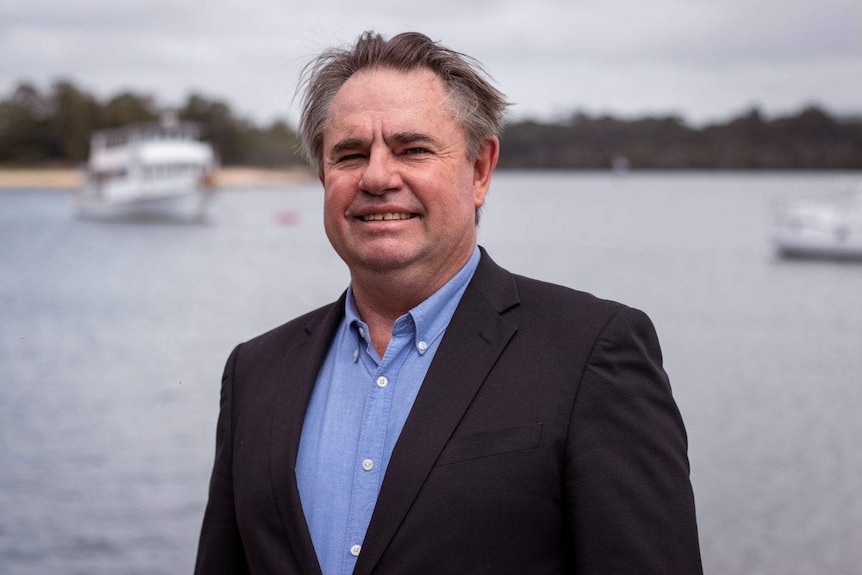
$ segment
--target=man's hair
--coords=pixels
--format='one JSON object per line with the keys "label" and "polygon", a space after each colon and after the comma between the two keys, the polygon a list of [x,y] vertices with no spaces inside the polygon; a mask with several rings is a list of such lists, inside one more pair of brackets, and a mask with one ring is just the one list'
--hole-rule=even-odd
{"label": "man's hair", "polygon": [[491,85],[483,68],[477,60],[443,46],[420,33],[406,32],[387,40],[372,31],[366,31],[359,36],[352,47],[327,49],[304,67],[299,85],[304,91],[301,102],[302,111],[299,127],[303,150],[307,159],[318,172],[322,170],[323,133],[328,121],[332,101],[340,88],[351,76],[360,71],[375,69],[389,69],[406,72],[424,69],[432,71],[442,82],[448,93],[447,99],[452,116],[465,130],[468,154],[472,160],[478,155],[482,145],[489,137],[500,135],[507,103],[503,94]]}

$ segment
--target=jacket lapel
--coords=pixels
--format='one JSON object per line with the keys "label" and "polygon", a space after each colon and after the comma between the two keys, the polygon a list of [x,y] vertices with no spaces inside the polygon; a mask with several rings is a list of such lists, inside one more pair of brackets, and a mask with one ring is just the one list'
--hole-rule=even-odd
{"label": "jacket lapel", "polygon": [[295,342],[283,354],[279,365],[273,370],[276,386],[271,416],[270,466],[272,486],[278,509],[287,533],[287,540],[302,568],[302,573],[308,575],[320,575],[321,572],[302,508],[295,472],[296,462],[305,411],[319,371],[338,326],[343,316],[345,295],[338,301],[306,325],[306,337]]}
{"label": "jacket lapel", "polygon": [[370,574],[402,522],[440,454],[493,366],[517,328],[500,315],[519,301],[512,276],[493,262],[482,249],[482,259],[447,329],[394,449],[353,575]]}

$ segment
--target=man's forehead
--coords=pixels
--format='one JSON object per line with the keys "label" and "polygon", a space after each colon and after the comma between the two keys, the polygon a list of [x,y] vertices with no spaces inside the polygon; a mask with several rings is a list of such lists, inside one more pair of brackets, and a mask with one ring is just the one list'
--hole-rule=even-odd
{"label": "man's forehead", "polygon": [[359,71],[349,78],[340,88],[333,99],[330,110],[330,115],[372,111],[388,112],[399,111],[406,112],[431,107],[439,107],[447,96],[442,82],[431,70],[419,69],[411,71],[402,71],[383,68]]}
{"label": "man's forehead", "polygon": [[408,139],[433,138],[433,132],[455,127],[456,122],[450,111],[442,82],[429,70],[424,69],[405,72],[387,69],[376,69],[356,73],[345,83],[333,99],[324,133],[329,145],[347,138],[356,139],[369,139],[374,136],[381,137],[388,141],[403,141]]}

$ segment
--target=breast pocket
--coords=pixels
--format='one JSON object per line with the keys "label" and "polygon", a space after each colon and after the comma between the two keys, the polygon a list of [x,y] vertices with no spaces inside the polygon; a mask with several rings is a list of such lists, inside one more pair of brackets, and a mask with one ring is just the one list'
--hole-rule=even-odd
{"label": "breast pocket", "polygon": [[538,448],[541,439],[542,423],[531,424],[514,427],[484,431],[454,438],[448,443],[437,462],[437,466],[449,465],[454,463]]}

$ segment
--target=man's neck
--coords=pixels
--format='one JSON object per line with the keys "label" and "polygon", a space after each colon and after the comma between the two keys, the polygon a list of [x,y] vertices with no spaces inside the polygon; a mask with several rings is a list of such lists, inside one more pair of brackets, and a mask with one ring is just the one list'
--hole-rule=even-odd
{"label": "man's neck", "polygon": [[368,326],[371,337],[371,342],[380,357],[384,355],[389,342],[395,321],[415,307],[436,291],[437,287],[425,293],[425,289],[403,286],[399,289],[393,289],[393,282],[381,277],[382,281],[364,282],[353,276],[352,283],[352,289],[354,301],[358,314]]}
{"label": "man's neck", "polygon": [[395,321],[430,297],[457,274],[470,257],[471,251],[458,268],[450,273],[440,273],[427,277],[417,277],[404,270],[397,270],[386,273],[375,272],[371,273],[361,273],[351,272],[351,281],[354,303],[359,316],[369,327],[372,344],[380,357],[384,355],[390,339]]}

